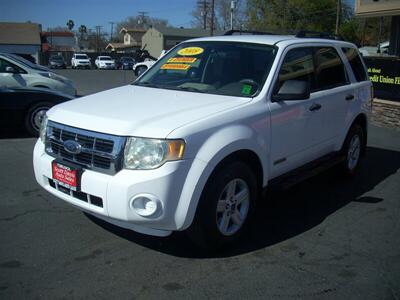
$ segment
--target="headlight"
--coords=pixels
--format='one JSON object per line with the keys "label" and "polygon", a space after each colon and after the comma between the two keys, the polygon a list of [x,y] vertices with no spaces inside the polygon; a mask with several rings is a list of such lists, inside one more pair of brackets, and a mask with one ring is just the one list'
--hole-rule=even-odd
{"label": "headlight", "polygon": [[144,138],[138,138],[132,137],[127,140],[124,155],[124,167],[128,169],[139,169],[143,170],[150,169],[154,169],[159,167],[168,161],[179,160],[183,158],[185,144],[183,140],[164,140]]}
{"label": "headlight", "polygon": [[47,126],[48,120],[47,115],[45,115],[42,120],[40,127],[40,138],[43,143],[45,143],[46,135]]}

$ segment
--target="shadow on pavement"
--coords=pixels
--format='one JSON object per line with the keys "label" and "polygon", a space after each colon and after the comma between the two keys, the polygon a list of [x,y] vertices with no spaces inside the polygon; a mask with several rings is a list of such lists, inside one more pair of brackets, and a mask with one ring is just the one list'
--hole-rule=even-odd
{"label": "shadow on pavement", "polygon": [[400,152],[372,147],[368,147],[367,157],[361,166],[357,175],[352,178],[342,178],[335,169],[329,170],[317,176],[299,184],[288,190],[281,192],[269,193],[264,200],[259,202],[256,210],[256,214],[249,231],[239,244],[229,249],[214,253],[206,254],[190,243],[183,232],[177,232],[166,238],[153,237],[140,234],[120,228],[88,215],[91,220],[105,229],[123,238],[146,247],[174,256],[192,258],[227,257],[248,253],[283,241],[307,231],[321,223],[329,216],[352,201],[368,205],[384,201],[384,199],[367,196],[362,196],[392,174],[396,173],[400,166]]}
{"label": "shadow on pavement", "polygon": [[3,139],[7,139],[26,138],[32,138],[34,137],[21,127],[22,128],[16,128],[12,130],[0,130],[0,140]]}

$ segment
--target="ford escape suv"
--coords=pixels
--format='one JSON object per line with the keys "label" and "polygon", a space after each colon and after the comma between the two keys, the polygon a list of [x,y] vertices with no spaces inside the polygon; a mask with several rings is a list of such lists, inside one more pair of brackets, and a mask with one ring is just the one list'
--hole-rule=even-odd
{"label": "ford escape suv", "polygon": [[113,224],[149,235],[166,236],[173,232],[186,230],[195,241],[202,245],[223,245],[237,240],[245,231],[254,210],[256,201],[263,189],[305,166],[330,159],[339,164],[344,171],[350,174],[355,172],[366,149],[368,116],[371,108],[372,88],[363,61],[354,45],[346,42],[319,38],[302,38],[294,36],[264,35],[234,35],[194,39],[177,45],[132,84],[57,105],[47,112],[33,155],[34,169],[37,182],[50,193],[86,212]]}

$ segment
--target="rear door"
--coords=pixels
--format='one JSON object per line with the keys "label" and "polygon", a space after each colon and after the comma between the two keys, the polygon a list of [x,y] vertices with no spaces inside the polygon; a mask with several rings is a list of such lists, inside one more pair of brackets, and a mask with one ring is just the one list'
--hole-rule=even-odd
{"label": "rear door", "polygon": [[316,88],[312,96],[315,102],[322,106],[318,115],[320,125],[320,129],[316,131],[314,143],[318,145],[318,151],[319,155],[324,155],[334,150],[339,138],[342,134],[348,120],[352,118],[350,108],[352,104],[357,98],[356,87],[352,85],[343,60],[338,51],[335,47],[327,45],[327,46],[314,47],[314,55],[316,70]]}

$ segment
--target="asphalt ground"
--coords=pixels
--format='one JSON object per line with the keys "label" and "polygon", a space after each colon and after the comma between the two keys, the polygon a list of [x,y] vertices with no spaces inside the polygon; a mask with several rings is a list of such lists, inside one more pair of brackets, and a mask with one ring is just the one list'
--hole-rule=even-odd
{"label": "asphalt ground", "polygon": [[[116,227],[90,217],[46,192],[35,183],[32,167],[32,153],[35,140],[17,135],[0,137],[0,299],[209,299],[400,299],[400,131],[371,126],[366,159],[354,179],[343,178],[334,170],[327,171],[284,192],[269,193],[259,204],[248,234],[238,246],[212,254],[202,253],[188,241],[182,232],[166,238],[150,237]],[[73,71],[80,76],[86,72],[117,72],[123,71]],[[92,85],[98,91],[104,87]],[[109,82],[115,79],[103,80]]]}
{"label": "asphalt ground", "polygon": [[57,69],[53,71],[72,80],[74,83],[77,90],[79,96],[83,96],[101,91],[128,84],[132,82],[136,77],[132,70],[100,70],[94,69],[90,70],[82,69],[77,70],[73,69]]}

